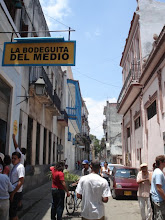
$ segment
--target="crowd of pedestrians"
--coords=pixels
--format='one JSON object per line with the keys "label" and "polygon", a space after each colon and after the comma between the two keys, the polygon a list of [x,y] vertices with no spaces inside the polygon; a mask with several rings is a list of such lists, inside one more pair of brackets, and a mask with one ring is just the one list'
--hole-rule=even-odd
{"label": "crowd of pedestrians", "polygon": [[[153,172],[149,172],[148,169],[148,164],[144,163],[140,165],[140,170],[137,176],[137,183],[139,184],[137,197],[138,195],[139,208],[140,206],[141,216],[142,220],[152,220],[150,219],[157,220],[165,220],[165,173],[164,175],[163,170],[165,167],[165,155],[161,155],[156,157],[155,162],[153,165]],[[144,211],[147,209],[147,212]]]}
{"label": "crowd of pedestrians", "polygon": [[[88,160],[81,161],[82,171],[82,175],[77,183],[76,192],[78,198],[82,199],[81,214],[83,220],[104,220],[104,216],[105,216],[103,203],[107,203],[108,199],[111,195],[109,184],[110,171],[107,162],[101,167],[99,162],[92,162],[90,165]],[[12,158],[8,155],[0,154],[0,219],[7,220],[18,220],[17,211],[22,208],[22,192],[25,175],[25,170],[24,165],[26,150],[24,149],[19,149],[18,145],[15,139],[15,135],[13,135],[13,141],[15,148],[15,152],[12,153]],[[153,165],[153,171],[149,171],[147,163],[142,163],[140,166],[140,170],[137,175],[138,191],[137,193],[141,216],[141,220],[165,220],[165,176],[164,172],[165,164],[165,155],[160,155],[155,158],[155,162]],[[65,191],[68,198],[70,195],[69,191],[65,182],[64,173],[68,172],[68,165],[63,162],[58,162],[50,168],[52,175],[52,197],[51,220],[62,220],[64,205]],[[77,164],[78,170],[81,164]]]}
{"label": "crowd of pedestrians", "polygon": [[5,220],[14,220],[18,220],[17,211],[21,209],[22,207],[22,192],[25,175],[24,161],[26,152],[26,149],[22,149],[20,150],[17,143],[15,139],[15,135],[13,133],[13,141],[15,148],[15,152],[12,153],[12,157],[11,159],[9,155],[5,155],[1,153],[0,154],[0,219]]}

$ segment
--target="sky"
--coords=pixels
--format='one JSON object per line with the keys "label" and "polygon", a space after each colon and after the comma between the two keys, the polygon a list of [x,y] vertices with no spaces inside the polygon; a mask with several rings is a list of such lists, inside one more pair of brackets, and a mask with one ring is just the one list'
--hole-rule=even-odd
{"label": "sky", "polygon": [[[40,0],[41,5],[50,30],[52,31],[57,30],[68,30],[69,27],[75,31],[71,32],[71,40],[76,40],[76,65],[72,67],[73,75],[75,80],[79,80],[82,97],[86,102],[89,113],[89,118],[90,133],[94,135],[100,140],[104,135],[102,125],[105,118],[103,114],[103,110],[107,100],[110,102],[116,103],[122,86],[122,69],[120,66],[120,62],[125,43],[129,30],[133,15],[136,10],[137,4],[136,0],[56,0]],[[51,35],[57,37],[64,36],[65,40],[68,40],[68,33],[64,32],[60,32]],[[161,2],[165,2],[165,0],[158,0]]]}

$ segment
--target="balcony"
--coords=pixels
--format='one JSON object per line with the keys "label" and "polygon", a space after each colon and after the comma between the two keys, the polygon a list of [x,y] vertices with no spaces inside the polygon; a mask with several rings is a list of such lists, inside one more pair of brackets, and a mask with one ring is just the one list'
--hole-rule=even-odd
{"label": "balcony", "polygon": [[[60,108],[61,106],[61,102],[58,96],[57,95],[55,89],[53,92],[53,86],[50,80],[43,67],[30,67],[30,89],[35,95],[40,103],[45,105],[46,108],[51,112],[53,116],[57,116],[61,114],[60,112],[61,112]],[[35,82],[40,78],[44,79],[45,85],[44,91],[42,95],[37,95],[34,90],[35,86]]]}
{"label": "balcony", "polygon": [[79,82],[75,80],[69,79],[67,79],[67,81],[70,97],[71,95],[72,102],[72,106],[71,103],[68,103],[69,106],[66,108],[67,110],[68,117],[71,121],[72,125],[74,128],[76,132],[76,133],[80,133],[81,131],[82,124],[82,120],[81,115],[82,115],[81,111],[82,107],[82,99],[79,84]]}
{"label": "balcony", "polygon": [[105,130],[107,127],[107,121],[105,119],[103,122],[103,129]]}
{"label": "balcony", "polygon": [[57,117],[57,120],[60,125],[64,127],[68,126],[68,115],[65,110],[63,111],[61,111],[61,115]]}
{"label": "balcony", "polygon": [[141,75],[140,64],[134,64],[132,69],[130,69],[129,73],[125,81],[121,91],[119,95],[117,103],[117,107],[118,113],[123,114],[125,113],[130,106],[131,104],[139,93],[142,87],[143,86],[139,83],[139,79]]}

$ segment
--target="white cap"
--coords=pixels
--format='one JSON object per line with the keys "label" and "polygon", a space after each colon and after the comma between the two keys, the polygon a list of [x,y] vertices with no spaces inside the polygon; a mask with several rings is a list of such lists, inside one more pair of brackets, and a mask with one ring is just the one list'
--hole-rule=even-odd
{"label": "white cap", "polygon": [[2,160],[3,161],[5,156],[4,155],[3,153],[0,153],[0,157]]}
{"label": "white cap", "polygon": [[147,163],[142,163],[140,166],[140,168],[144,167],[148,167]]}

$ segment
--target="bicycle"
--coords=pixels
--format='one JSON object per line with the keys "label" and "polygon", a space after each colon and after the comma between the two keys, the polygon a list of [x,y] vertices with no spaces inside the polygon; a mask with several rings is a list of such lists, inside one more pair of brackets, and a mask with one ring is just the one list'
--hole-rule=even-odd
{"label": "bicycle", "polygon": [[76,212],[80,206],[81,200],[82,199],[78,199],[75,191],[76,189],[76,184],[75,186],[71,184],[69,186],[70,196],[68,197],[66,197],[66,210],[68,214],[69,215],[74,214],[75,210]]}

